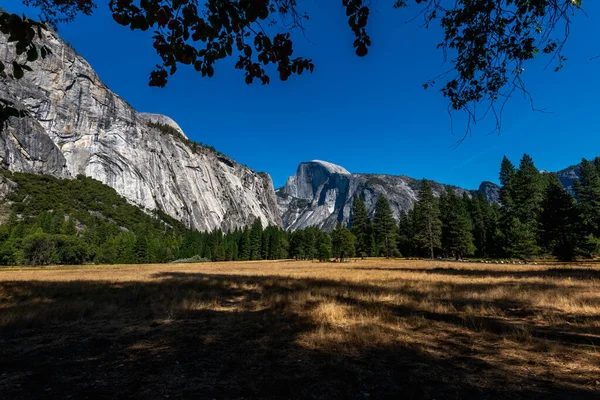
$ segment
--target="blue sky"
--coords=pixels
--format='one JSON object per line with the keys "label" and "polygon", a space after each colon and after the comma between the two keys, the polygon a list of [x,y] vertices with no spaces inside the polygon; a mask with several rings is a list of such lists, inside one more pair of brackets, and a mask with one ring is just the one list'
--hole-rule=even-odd
{"label": "blue sky", "polygon": [[[318,158],[338,164],[353,172],[403,174],[417,178],[423,177],[468,188],[477,188],[482,180],[496,181],[501,160],[504,153],[516,163],[523,153],[531,154],[540,169],[557,170],[579,162],[583,158],[600,157],[600,87],[599,60],[588,60],[600,54],[600,44],[596,41],[600,19],[600,3],[595,1],[584,1],[586,13],[575,16],[565,54],[568,60],[563,70],[556,74],[551,67],[544,70],[547,59],[535,60],[525,66],[524,78],[538,108],[552,113],[532,112],[528,102],[520,97],[513,99],[506,108],[501,135],[488,135],[492,121],[475,126],[472,136],[457,148],[453,146],[463,131],[457,126],[457,136],[452,136],[445,98],[434,89],[424,90],[422,84],[442,71],[442,53],[434,48],[442,36],[439,28],[422,29],[419,21],[407,22],[418,10],[414,7],[402,10],[391,9],[392,0],[380,0],[370,18],[369,29],[373,44],[367,57],[357,58],[352,49],[353,38],[340,1],[304,0],[299,4],[312,17],[307,23],[307,39],[299,35],[295,41],[295,54],[313,58],[315,73],[291,78],[285,83],[275,79],[267,86],[245,85],[242,72],[233,69],[231,60],[219,62],[214,78],[203,78],[191,68],[182,67],[164,89],[147,87],[148,74],[159,60],[153,49],[149,33],[135,32],[114,23],[104,1],[92,17],[81,17],[73,23],[59,27],[59,32],[93,67],[108,86],[138,110],[166,114],[178,122],[190,138],[210,145],[256,170],[269,172],[278,188],[295,171],[299,162]],[[0,3],[8,11],[33,13],[15,1]]]}

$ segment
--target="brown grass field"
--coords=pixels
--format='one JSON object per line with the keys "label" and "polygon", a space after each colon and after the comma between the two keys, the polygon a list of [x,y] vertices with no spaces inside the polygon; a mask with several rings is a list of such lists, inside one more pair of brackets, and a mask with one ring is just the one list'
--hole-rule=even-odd
{"label": "brown grass field", "polygon": [[264,262],[0,269],[0,397],[4,399],[59,398],[210,398],[337,398],[360,399],[399,398],[447,399],[600,398],[600,265],[499,265],[392,260],[361,260],[348,263]]}

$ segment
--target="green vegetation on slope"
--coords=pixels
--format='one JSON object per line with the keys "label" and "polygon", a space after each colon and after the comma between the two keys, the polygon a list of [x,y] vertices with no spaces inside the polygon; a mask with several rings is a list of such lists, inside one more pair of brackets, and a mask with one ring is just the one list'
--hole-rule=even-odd
{"label": "green vegetation on slope", "polygon": [[149,214],[129,203],[113,189],[93,179],[82,176],[72,180],[54,178],[50,176],[19,173],[11,174],[2,170],[4,176],[17,184],[14,193],[8,195],[7,200],[9,214],[4,224],[0,226],[0,264],[44,264],[53,263],[76,264],[93,261],[98,262],[120,262],[167,261],[176,255],[180,238],[187,230],[180,222],[160,212]]}
{"label": "green vegetation on slope", "polygon": [[170,262],[181,259],[208,259],[213,261],[279,259],[288,257],[288,234],[279,227],[263,227],[259,220],[255,221],[251,228],[240,229],[227,233],[217,230],[210,232],[198,232],[187,229],[183,224],[160,211],[145,212],[138,207],[129,203],[112,188],[91,178],[80,176],[72,180],[55,178],[50,176],[8,172],[0,169],[2,176],[16,183],[16,187],[0,206],[0,211],[4,214],[0,220],[0,265],[31,265],[101,263],[157,263]]}

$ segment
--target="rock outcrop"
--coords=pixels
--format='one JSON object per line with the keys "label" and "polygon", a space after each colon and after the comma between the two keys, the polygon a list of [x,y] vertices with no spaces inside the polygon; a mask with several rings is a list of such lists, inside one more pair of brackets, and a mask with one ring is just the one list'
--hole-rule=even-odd
{"label": "rock outcrop", "polygon": [[574,186],[576,181],[578,181],[581,177],[579,171],[581,164],[577,164],[566,168],[557,172],[556,173],[558,178],[561,182],[567,191],[572,194],[575,194]]}
{"label": "rock outcrop", "polygon": [[482,193],[487,200],[491,203],[500,203],[500,186],[492,182],[488,181],[483,181],[478,188],[478,192]]}
{"label": "rock outcrop", "polygon": [[[48,174],[58,177],[74,177],[80,174],[94,178],[112,187],[131,202],[149,210],[158,209],[198,230],[231,229],[249,224],[259,217],[264,225],[281,225],[272,180],[267,174],[258,173],[211,149],[197,145],[189,141],[179,126],[170,118],[162,115],[139,113],[104,85],[88,63],[52,31],[45,31],[44,44],[51,50],[51,54],[33,64],[34,71],[26,73],[23,79],[0,78],[0,100],[12,103],[28,112],[29,117],[9,119],[0,136],[0,162],[3,168],[13,171]],[[14,46],[8,44],[5,36],[0,35],[0,60],[7,62],[13,58]],[[164,125],[173,129],[161,129]]]}

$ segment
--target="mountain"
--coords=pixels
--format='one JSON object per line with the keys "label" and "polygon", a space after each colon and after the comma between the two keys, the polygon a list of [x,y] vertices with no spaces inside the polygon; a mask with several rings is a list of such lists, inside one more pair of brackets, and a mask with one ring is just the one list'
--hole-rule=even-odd
{"label": "mountain", "polygon": [[[401,210],[410,210],[417,198],[420,181],[406,176],[395,176],[380,174],[352,174],[342,167],[320,160],[300,163],[295,174],[289,178],[284,186],[276,191],[278,204],[284,228],[291,231],[311,226],[317,226],[327,230],[332,230],[338,222],[349,223],[353,199],[357,194],[363,197],[372,218],[377,198],[383,194],[388,199],[396,220]],[[500,203],[499,194],[500,186],[490,181],[483,181],[477,190],[467,190],[452,186],[459,194],[466,192],[471,194],[480,193],[491,203]],[[575,181],[580,180],[579,171],[580,163],[556,172],[565,189],[573,194]],[[434,194],[438,195],[447,185],[431,181]]]}
{"label": "mountain", "polygon": [[[299,165],[295,175],[291,176],[283,187],[277,190],[278,204],[282,217],[283,227],[287,230],[301,229],[310,226],[317,226],[327,230],[332,230],[339,221],[349,223],[351,209],[354,197],[358,195],[363,197],[372,218],[377,198],[383,194],[388,199],[395,218],[398,219],[400,212],[411,208],[417,198],[420,181],[406,176],[398,176],[375,174],[352,174],[342,167],[326,162],[318,160],[304,162]],[[436,182],[431,182],[434,193],[438,195],[447,186]],[[459,194],[467,191],[453,186]]]}
{"label": "mountain", "polygon": [[[575,182],[580,179],[579,171],[581,164],[576,164],[555,172],[556,175],[566,190],[573,195],[575,194],[574,187]],[[500,203],[499,194],[500,186],[494,183],[487,181],[483,181],[477,191],[483,193],[487,200],[493,203]],[[539,171],[543,173],[551,173],[548,171]]]}
{"label": "mountain", "polygon": [[580,179],[579,171],[581,164],[576,164],[556,172],[556,174],[563,185],[567,191],[574,195],[574,183]]}
{"label": "mountain", "polygon": [[500,186],[492,182],[488,181],[483,181],[480,185],[477,191],[483,194],[486,199],[491,203],[500,203]]}
{"label": "mountain", "polygon": [[[280,225],[281,221],[271,178],[266,173],[258,173],[209,147],[190,141],[176,123],[167,116],[138,112],[104,84],[86,61],[80,56],[54,32],[44,31],[44,43],[52,53],[33,64],[34,70],[18,81],[5,77],[0,78],[0,101],[12,104],[29,114],[24,118],[10,117],[0,136],[0,165],[11,171],[51,175],[58,178],[73,178],[79,175],[91,177],[110,186],[132,203],[148,210],[159,210],[193,228],[203,231],[219,228],[226,230],[250,224],[259,217],[264,225]],[[0,61],[5,62],[14,58],[14,45],[8,45],[6,36],[0,35]]]}
{"label": "mountain", "polygon": [[[579,169],[581,164],[576,164],[560,170],[555,173],[567,191],[574,195],[574,183],[580,179]],[[487,200],[493,203],[499,203],[499,192],[500,186],[494,183],[487,181],[483,181],[478,190],[479,192],[483,193]],[[540,171],[543,173],[550,173],[547,171]]]}

